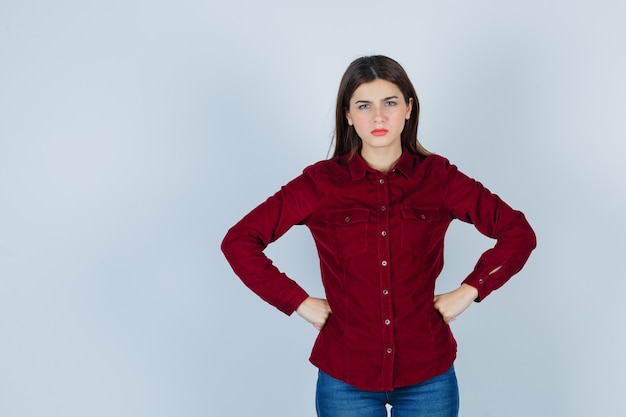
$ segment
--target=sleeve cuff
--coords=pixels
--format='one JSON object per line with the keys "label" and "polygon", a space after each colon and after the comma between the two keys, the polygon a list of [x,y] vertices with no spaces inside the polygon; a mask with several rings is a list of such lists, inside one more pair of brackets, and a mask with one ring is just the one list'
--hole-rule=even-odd
{"label": "sleeve cuff", "polygon": [[474,271],[462,282],[477,289],[478,293],[478,297],[473,301],[480,302],[492,292],[489,285],[490,278],[487,274]]}
{"label": "sleeve cuff", "polygon": [[280,311],[289,316],[293,314],[300,305],[305,300],[310,296],[308,294],[305,290],[298,286],[296,286],[286,300],[285,303],[277,307]]}

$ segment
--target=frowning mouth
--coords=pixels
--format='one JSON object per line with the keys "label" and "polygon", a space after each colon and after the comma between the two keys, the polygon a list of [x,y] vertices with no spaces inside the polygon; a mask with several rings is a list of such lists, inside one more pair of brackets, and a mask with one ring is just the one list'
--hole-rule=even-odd
{"label": "frowning mouth", "polygon": [[375,129],[371,131],[371,134],[375,136],[383,136],[387,134],[388,132],[388,130],[386,129]]}

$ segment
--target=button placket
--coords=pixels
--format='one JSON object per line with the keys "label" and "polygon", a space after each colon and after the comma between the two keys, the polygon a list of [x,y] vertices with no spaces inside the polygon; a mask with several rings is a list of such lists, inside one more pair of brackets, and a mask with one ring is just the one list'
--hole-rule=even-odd
{"label": "button placket", "polygon": [[390,203],[389,177],[386,178],[380,177],[377,180],[379,185],[376,186],[378,212],[377,210],[378,248],[379,276],[381,292],[380,292],[381,322],[382,326],[381,330],[382,340],[386,355],[383,365],[382,373],[385,384],[392,385],[394,364],[395,339],[393,321],[393,311],[392,298],[390,297],[391,281],[391,270],[390,265],[391,243],[389,238],[390,224],[390,218],[392,210]]}

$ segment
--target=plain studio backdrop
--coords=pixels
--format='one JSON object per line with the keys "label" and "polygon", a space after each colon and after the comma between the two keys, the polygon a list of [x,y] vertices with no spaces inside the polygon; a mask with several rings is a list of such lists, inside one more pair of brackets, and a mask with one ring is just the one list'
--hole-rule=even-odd
{"label": "plain studio backdrop", "polygon": [[[228,227],[310,164],[327,157],[333,129],[334,102],[341,74],[352,60],[364,54],[385,54],[401,62],[414,82],[422,108],[419,136],[427,149],[443,155],[526,215],[538,234],[538,246],[524,270],[482,303],[474,305],[452,326],[460,346],[457,363],[463,416],[626,416],[622,390],[626,387],[624,279],[626,189],[623,169],[626,105],[626,4],[622,1],[308,1],[68,1],[4,0],[0,3],[0,416],[7,417],[314,416],[315,369],[307,360],[317,331],[297,316],[287,317],[252,294],[232,273],[218,247]],[[267,250],[276,263],[314,296],[323,296],[314,245],[306,228],[296,227]],[[446,265],[438,283],[440,292],[455,288],[471,270],[480,253],[494,243],[465,224],[454,222],[446,241]]]}

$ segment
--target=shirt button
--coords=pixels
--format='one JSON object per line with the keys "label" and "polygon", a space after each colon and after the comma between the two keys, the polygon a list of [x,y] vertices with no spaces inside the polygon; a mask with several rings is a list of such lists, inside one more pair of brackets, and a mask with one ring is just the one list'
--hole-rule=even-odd
{"label": "shirt button", "polygon": [[350,220],[350,217],[345,217],[345,219],[344,219],[346,223],[350,222],[351,218]]}
{"label": "shirt button", "polygon": [[386,231],[382,231],[381,234],[384,238],[387,234],[387,232]]}
{"label": "shirt button", "polygon": [[426,215],[422,214],[421,217],[421,219],[425,220],[426,219]]}
{"label": "shirt button", "polygon": [[392,352],[392,348],[387,348],[387,350],[386,350],[388,354],[391,354]]}
{"label": "shirt button", "polygon": [[384,211],[386,210],[386,206],[382,205],[384,206],[381,206],[381,210]]}
{"label": "shirt button", "polygon": [[388,295],[389,293],[390,292],[386,289],[385,289],[382,291],[383,295]]}
{"label": "shirt button", "polygon": [[388,319],[387,319],[384,321],[385,325],[389,325],[390,324],[390,320]]}
{"label": "shirt button", "polygon": [[382,261],[381,264],[383,267],[387,266],[387,261]]}
{"label": "shirt button", "polygon": [[484,280],[483,279],[479,279],[479,284],[484,284]]}
{"label": "shirt button", "polygon": [[385,180],[384,182],[384,179],[381,178],[379,181],[379,182],[381,185],[384,184]]}

